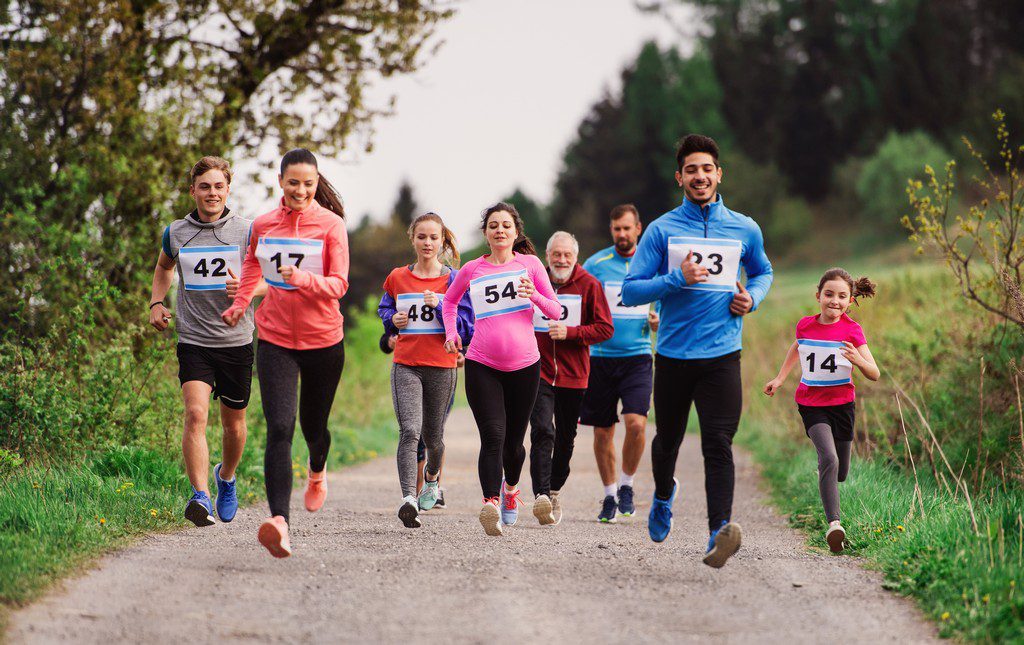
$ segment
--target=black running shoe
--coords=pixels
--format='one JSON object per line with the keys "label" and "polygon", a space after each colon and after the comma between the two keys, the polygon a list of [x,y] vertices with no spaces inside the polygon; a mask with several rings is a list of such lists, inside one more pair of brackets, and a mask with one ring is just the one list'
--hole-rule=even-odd
{"label": "black running shoe", "polygon": [[616,523],[616,515],[617,503],[615,497],[611,495],[606,495],[602,503],[602,509],[598,517],[598,521],[602,523]]}
{"label": "black running shoe", "polygon": [[632,486],[626,485],[618,487],[618,511],[625,517],[629,517],[633,516],[635,512],[634,497],[634,492]]}

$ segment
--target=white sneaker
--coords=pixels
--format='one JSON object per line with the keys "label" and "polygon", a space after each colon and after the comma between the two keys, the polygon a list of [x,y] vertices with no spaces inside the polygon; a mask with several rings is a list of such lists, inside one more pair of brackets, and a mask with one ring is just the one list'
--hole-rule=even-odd
{"label": "white sneaker", "polygon": [[418,517],[419,511],[419,506],[415,497],[410,496],[403,498],[403,503],[398,511],[398,517],[406,528],[417,528],[421,527],[421,522]]}
{"label": "white sneaker", "polygon": [[560,501],[560,495],[559,491],[551,491],[550,496],[552,507],[552,516],[554,519],[554,525],[559,524],[562,520],[562,507]]}
{"label": "white sneaker", "polygon": [[479,520],[484,529],[485,533],[490,536],[502,536],[503,532],[500,513],[497,498],[486,499],[479,513]]}
{"label": "white sneaker", "polygon": [[555,519],[552,513],[553,507],[551,498],[548,495],[540,494],[536,498],[533,504],[533,513],[541,525],[548,525],[555,524]]}

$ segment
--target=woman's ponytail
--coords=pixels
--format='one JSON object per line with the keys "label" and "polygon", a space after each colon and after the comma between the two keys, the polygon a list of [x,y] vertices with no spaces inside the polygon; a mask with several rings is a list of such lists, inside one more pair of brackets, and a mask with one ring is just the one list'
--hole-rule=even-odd
{"label": "woman's ponytail", "polygon": [[526,234],[520,234],[516,239],[513,245],[512,249],[515,253],[533,255],[537,255],[535,247],[531,239]]}
{"label": "woman's ponytail", "polygon": [[852,290],[852,297],[857,298],[862,297],[869,298],[875,295],[877,285],[865,276],[857,279],[854,283]]}

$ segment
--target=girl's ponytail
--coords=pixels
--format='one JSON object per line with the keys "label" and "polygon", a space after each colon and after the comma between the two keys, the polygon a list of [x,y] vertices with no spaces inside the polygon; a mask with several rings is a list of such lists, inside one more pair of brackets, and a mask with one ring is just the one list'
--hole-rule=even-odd
{"label": "girl's ponytail", "polygon": [[516,239],[513,245],[512,249],[515,253],[533,255],[537,255],[535,247],[531,239],[526,234],[520,234]]}
{"label": "girl's ponytail", "polygon": [[318,183],[314,198],[318,204],[340,216],[344,220],[345,218],[343,200],[331,183],[318,171]]}
{"label": "girl's ponytail", "polygon": [[852,289],[852,297],[855,299],[861,297],[869,298],[874,296],[876,292],[876,284],[872,282],[868,277],[864,276],[857,279],[854,283]]}

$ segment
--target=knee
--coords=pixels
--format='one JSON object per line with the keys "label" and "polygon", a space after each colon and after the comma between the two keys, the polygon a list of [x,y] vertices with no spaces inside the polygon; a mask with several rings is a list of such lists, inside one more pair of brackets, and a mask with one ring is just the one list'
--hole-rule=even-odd
{"label": "knee", "polygon": [[641,420],[632,422],[626,424],[627,438],[633,439],[644,436],[645,431],[645,422]]}
{"label": "knee", "polygon": [[244,417],[240,419],[227,422],[223,424],[223,430],[225,437],[236,439],[241,439],[247,437],[247,425]]}
{"label": "knee", "polygon": [[600,428],[594,427],[594,443],[597,445],[606,445],[613,444],[614,440],[614,428]]}
{"label": "knee", "polygon": [[208,408],[201,404],[187,404],[185,410],[185,431],[189,433],[205,433],[208,417]]}

